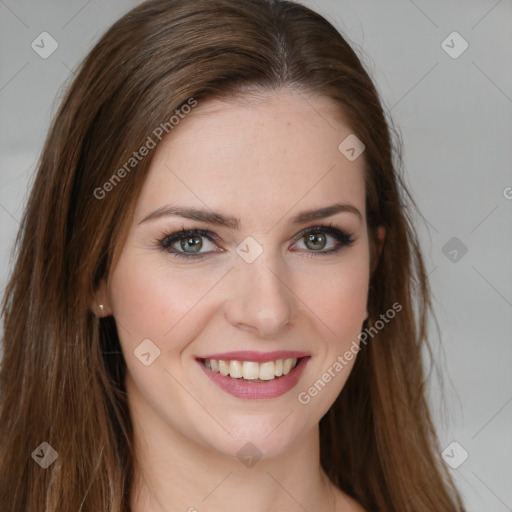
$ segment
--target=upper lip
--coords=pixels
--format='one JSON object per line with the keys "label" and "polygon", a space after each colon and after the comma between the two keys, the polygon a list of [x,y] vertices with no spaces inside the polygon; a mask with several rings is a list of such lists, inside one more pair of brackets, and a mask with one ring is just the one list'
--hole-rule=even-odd
{"label": "upper lip", "polygon": [[278,359],[299,358],[310,356],[310,354],[300,351],[291,351],[282,350],[278,351],[267,352],[247,351],[235,351],[223,353],[217,353],[200,356],[197,359],[233,360],[246,361],[262,363],[265,362],[274,361]]}

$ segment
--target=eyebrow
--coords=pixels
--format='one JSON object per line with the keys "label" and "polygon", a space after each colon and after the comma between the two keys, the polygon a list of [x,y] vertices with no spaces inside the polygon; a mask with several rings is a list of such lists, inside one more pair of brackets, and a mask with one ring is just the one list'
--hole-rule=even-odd
{"label": "eyebrow", "polygon": [[[240,226],[240,220],[235,217],[225,215],[217,211],[190,207],[184,207],[169,205],[165,205],[149,214],[140,221],[140,224],[166,216],[178,216],[215,225],[223,226],[232,229],[238,229]],[[362,213],[354,206],[347,203],[337,203],[332,205],[316,209],[312,209],[301,212],[292,217],[288,223],[296,225],[332,216],[338,213],[345,212],[355,214],[362,222]]]}

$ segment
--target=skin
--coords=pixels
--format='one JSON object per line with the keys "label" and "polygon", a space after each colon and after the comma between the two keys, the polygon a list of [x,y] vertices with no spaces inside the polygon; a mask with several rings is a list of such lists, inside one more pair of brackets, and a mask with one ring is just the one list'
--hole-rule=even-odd
{"label": "skin", "polygon": [[[154,149],[150,171],[139,197],[131,228],[117,264],[97,291],[96,302],[104,305],[101,315],[114,315],[128,371],[126,386],[135,435],[138,477],[132,499],[133,512],[192,511],[252,512],[320,510],[363,511],[362,507],[330,483],[320,466],[318,424],[347,380],[355,358],[306,406],[298,402],[298,393],[306,390],[356,341],[365,320],[370,268],[362,156],[351,162],[337,150],[339,143],[352,132],[342,121],[332,100],[285,89],[226,101],[205,99]],[[244,400],[227,394],[208,379],[195,359],[200,355],[236,350],[302,350],[312,356],[297,385],[278,399]],[[202,237],[204,260],[182,260],[159,248],[158,240],[181,229],[203,228],[219,235],[220,243]],[[140,223],[156,209],[169,204],[213,209],[240,219],[240,228],[232,229],[170,215]],[[298,234],[305,229],[332,222],[353,236],[354,242],[335,253],[319,255]],[[286,224],[296,213],[340,202],[351,204],[360,211],[361,218],[349,211],[296,226]],[[160,357],[146,367],[132,353],[143,339],[150,339],[160,349]],[[236,247],[250,235],[264,250],[250,265],[237,254]],[[235,455],[249,441],[262,453],[262,459],[249,469]],[[337,245],[335,238],[328,234],[324,251]]]}

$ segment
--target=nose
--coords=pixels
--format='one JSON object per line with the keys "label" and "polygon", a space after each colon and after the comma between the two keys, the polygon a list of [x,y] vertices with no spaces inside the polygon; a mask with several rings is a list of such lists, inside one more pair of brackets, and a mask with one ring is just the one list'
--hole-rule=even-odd
{"label": "nose", "polygon": [[251,264],[241,260],[237,262],[237,267],[232,274],[232,281],[230,285],[230,296],[225,306],[226,318],[233,326],[247,331],[251,331],[262,338],[271,339],[279,336],[295,318],[296,310],[295,295],[286,282],[286,271],[275,258],[265,257],[265,252]]}

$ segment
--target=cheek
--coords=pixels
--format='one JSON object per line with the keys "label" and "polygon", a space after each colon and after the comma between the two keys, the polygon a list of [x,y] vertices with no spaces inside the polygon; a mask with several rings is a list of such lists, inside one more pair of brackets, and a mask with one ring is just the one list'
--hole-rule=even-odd
{"label": "cheek", "polygon": [[303,291],[309,299],[306,303],[313,312],[322,322],[328,340],[339,347],[350,343],[360,333],[362,324],[366,317],[369,280],[368,258],[366,252],[359,251],[351,256],[347,261],[340,265],[318,270],[307,279],[309,294],[304,287]]}
{"label": "cheek", "polygon": [[[209,278],[198,279],[191,275],[175,272],[171,275],[168,269],[160,262],[156,264],[144,258],[129,254],[122,256],[112,274],[109,283],[109,299],[113,314],[119,327],[119,335],[123,343],[136,344],[147,337],[159,344],[164,340],[182,339],[177,334],[191,321],[191,313],[211,286]],[[174,348],[170,346],[161,348],[167,350]]]}

